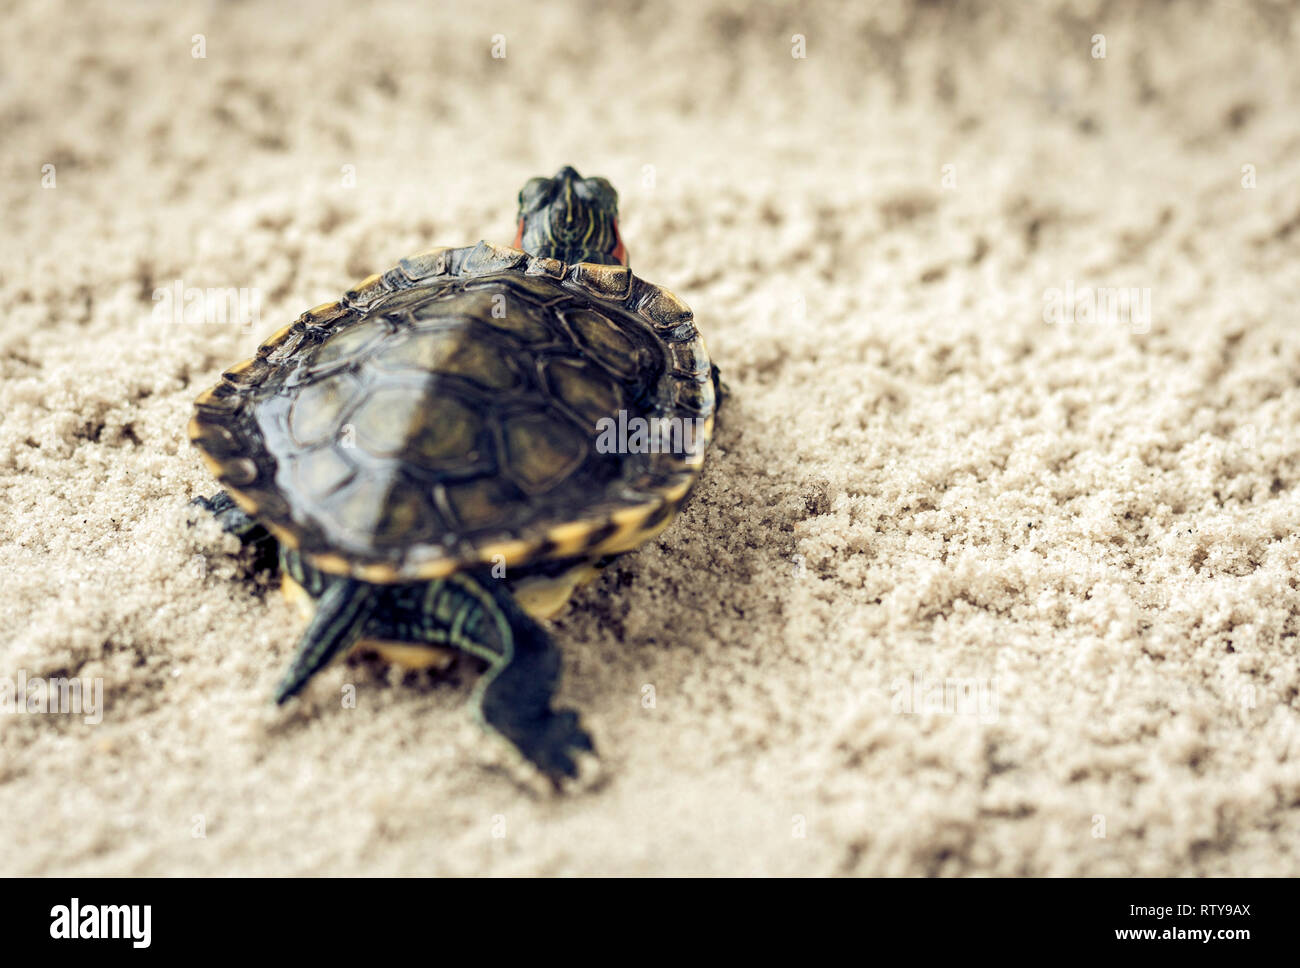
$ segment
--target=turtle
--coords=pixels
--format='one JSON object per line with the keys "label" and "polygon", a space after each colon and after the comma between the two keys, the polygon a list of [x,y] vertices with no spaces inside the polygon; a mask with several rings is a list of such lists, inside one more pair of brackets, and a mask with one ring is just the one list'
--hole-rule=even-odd
{"label": "turtle", "polygon": [[618,227],[618,194],[610,182],[564,166],[554,176],[530,178],[519,193],[515,243],[440,247],[412,256],[283,327],[197,399],[188,435],[223,490],[193,500],[279,571],[282,588],[303,610],[306,627],[274,698],[287,703],[330,661],[363,648],[413,669],[444,665],[461,653],[484,665],[471,697],[477,719],[558,786],[595,747],[576,711],[552,706],[563,661],[544,623],[608,562],[645,544],[671,523],[700,477],[723,387],[688,306],[672,293],[633,275]]}

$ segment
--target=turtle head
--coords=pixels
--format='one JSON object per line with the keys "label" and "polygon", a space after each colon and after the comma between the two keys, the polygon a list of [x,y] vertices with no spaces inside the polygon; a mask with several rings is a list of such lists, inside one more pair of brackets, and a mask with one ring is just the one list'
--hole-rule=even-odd
{"label": "turtle head", "polygon": [[514,246],[536,256],[554,258],[570,264],[582,262],[627,265],[627,253],[618,232],[618,195],[608,180],[598,177],[583,178],[572,167],[564,166],[552,177],[531,178],[519,193],[519,215],[518,232]]}

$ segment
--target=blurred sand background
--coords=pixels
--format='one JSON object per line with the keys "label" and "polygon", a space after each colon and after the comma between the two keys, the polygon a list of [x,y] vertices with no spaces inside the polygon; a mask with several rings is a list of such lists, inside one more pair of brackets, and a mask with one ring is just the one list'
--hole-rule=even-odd
{"label": "blurred sand background", "polygon": [[[103,677],[104,722],[57,715],[0,715],[2,873],[330,873],[1295,874],[1300,872],[1300,505],[1300,57],[1300,12],[1283,3],[756,4],[687,1],[676,4],[455,4],[5,3],[0,41],[0,675]],[[664,537],[612,567],[554,625],[567,662],[562,701],[584,711],[604,756],[600,782],[567,798],[538,795],[514,782],[467,714],[474,668],[408,678],[368,663],[335,666],[291,709],[269,701],[301,623],[275,590],[241,575],[231,539],[186,523],[186,501],[214,486],[184,438],[192,399],[273,330],[367,275],[431,245],[511,240],[517,187],[566,163],[616,183],[634,269],[689,301],[732,390],[696,500]],[[262,296],[257,326],[176,324],[154,318],[154,292],[176,285],[250,288]],[[1051,289],[1149,289],[1149,318],[1044,320]],[[913,705],[946,681],[971,701]],[[357,709],[340,708],[343,684],[357,685]]]}

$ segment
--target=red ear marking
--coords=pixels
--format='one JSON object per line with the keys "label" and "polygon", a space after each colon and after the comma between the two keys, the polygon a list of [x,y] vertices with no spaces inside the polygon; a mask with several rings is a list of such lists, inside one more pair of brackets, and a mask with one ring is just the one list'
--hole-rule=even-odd
{"label": "red ear marking", "polygon": [[512,246],[517,249],[521,249],[524,229],[524,220],[522,215],[519,220],[517,234]]}
{"label": "red ear marking", "polygon": [[628,260],[628,253],[619,231],[617,221],[614,221],[614,233],[618,244],[611,254],[614,259],[621,265],[627,266]]}

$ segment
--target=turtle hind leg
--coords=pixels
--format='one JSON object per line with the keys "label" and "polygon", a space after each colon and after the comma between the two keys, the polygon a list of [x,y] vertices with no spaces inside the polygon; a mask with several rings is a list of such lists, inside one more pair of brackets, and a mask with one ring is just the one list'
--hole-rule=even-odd
{"label": "turtle hind leg", "polygon": [[474,696],[477,716],[485,727],[501,735],[558,787],[561,777],[575,778],[578,774],[577,756],[595,749],[575,710],[553,710],[551,703],[561,672],[561,655],[547,632],[526,614],[499,580],[461,574],[434,584],[429,611],[449,629],[449,644],[489,662],[489,667],[476,686]]}
{"label": "turtle hind leg", "polygon": [[282,704],[301,690],[314,674],[336,657],[347,652],[359,641],[368,622],[380,604],[380,597],[375,586],[349,578],[331,581],[317,599],[314,614],[306,630],[301,636],[295,657],[275,692],[276,704]]}
{"label": "turtle hind leg", "polygon": [[249,556],[248,565],[253,572],[274,569],[278,563],[279,553],[278,543],[268,530],[240,508],[226,491],[219,491],[210,498],[200,496],[192,499],[189,503],[213,514],[223,530],[234,535],[240,540]]}
{"label": "turtle hind leg", "polygon": [[476,691],[482,720],[520,749],[521,753],[554,781],[563,776],[574,778],[578,773],[576,754],[595,751],[590,735],[582,728],[577,711],[552,709],[551,701],[560,676],[561,656],[553,641],[541,626],[519,610],[511,621],[512,647],[509,654],[493,665]]}
{"label": "turtle hind leg", "polygon": [[721,403],[732,394],[730,388],[722,379],[719,367],[715,364],[711,364],[711,377],[714,387],[716,404],[720,407]]}

